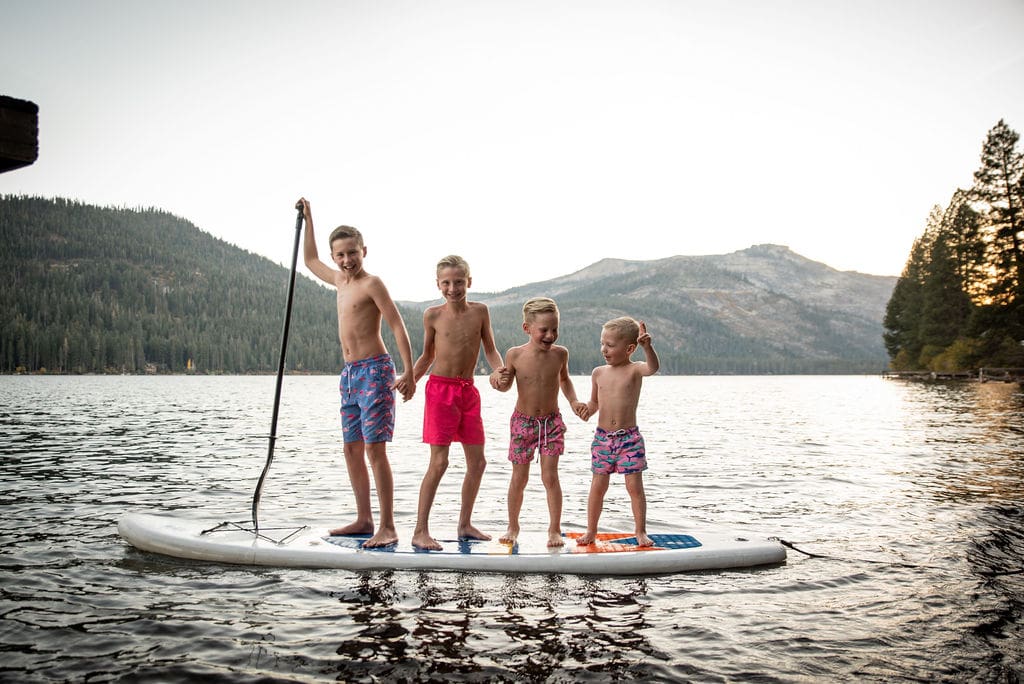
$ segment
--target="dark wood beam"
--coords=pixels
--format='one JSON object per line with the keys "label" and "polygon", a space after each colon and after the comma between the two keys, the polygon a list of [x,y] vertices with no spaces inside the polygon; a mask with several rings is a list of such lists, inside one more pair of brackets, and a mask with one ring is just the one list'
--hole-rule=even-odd
{"label": "dark wood beam", "polygon": [[0,173],[27,166],[35,162],[38,156],[38,106],[33,102],[0,95]]}

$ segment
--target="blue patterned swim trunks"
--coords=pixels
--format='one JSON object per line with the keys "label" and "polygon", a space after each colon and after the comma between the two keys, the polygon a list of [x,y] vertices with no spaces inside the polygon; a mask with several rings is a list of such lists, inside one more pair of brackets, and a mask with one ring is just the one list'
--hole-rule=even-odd
{"label": "blue patterned swim trunks", "polygon": [[637,427],[610,432],[598,427],[595,431],[592,447],[592,473],[597,474],[610,474],[614,473],[629,474],[641,472],[647,469],[644,440]]}
{"label": "blue patterned swim trunks", "polygon": [[340,376],[339,387],[341,398],[340,410],[344,442],[348,443],[361,441],[369,443],[392,441],[395,423],[395,392],[392,388],[395,378],[395,368],[389,353],[345,364]]}

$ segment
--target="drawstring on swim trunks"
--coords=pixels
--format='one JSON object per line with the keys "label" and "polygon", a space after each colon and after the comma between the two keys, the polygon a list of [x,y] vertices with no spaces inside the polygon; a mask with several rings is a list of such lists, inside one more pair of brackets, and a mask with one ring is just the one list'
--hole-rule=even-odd
{"label": "drawstring on swim trunks", "polygon": [[547,447],[548,437],[548,423],[549,417],[545,416],[542,423],[540,417],[536,418],[538,429],[538,446],[540,446],[541,439],[543,439],[543,446]]}

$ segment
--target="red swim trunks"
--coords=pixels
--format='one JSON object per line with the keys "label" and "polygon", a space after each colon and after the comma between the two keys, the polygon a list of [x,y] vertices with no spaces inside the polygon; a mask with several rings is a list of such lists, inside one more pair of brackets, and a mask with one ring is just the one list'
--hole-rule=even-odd
{"label": "red swim trunks", "polygon": [[484,432],[481,413],[481,403],[480,396],[471,379],[430,375],[426,384],[423,426],[423,441],[428,444],[446,446],[454,442],[473,445],[484,445]]}

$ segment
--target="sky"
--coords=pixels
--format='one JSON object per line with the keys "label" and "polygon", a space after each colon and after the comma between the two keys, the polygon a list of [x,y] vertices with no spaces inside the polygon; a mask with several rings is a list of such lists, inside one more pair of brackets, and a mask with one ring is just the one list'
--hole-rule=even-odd
{"label": "sky", "polygon": [[586,0],[390,0],[270,1],[0,0],[0,94],[36,102],[39,110],[39,157],[34,165],[0,175],[0,194],[64,197],[102,206],[162,208],[231,243],[288,267],[295,234],[295,200],[310,199],[321,257],[328,259],[327,235],[338,224],[356,225],[366,236],[366,270],[382,277],[395,300],[436,300],[435,263],[445,254],[461,254],[472,265],[473,291],[492,292],[572,273],[606,257],[646,261],[677,255],[724,254],[762,243],[778,244],[840,270],[898,276],[934,205],[946,206],[957,187],[970,187],[986,134],[999,120],[1024,133],[1024,3],[1020,0]]}

